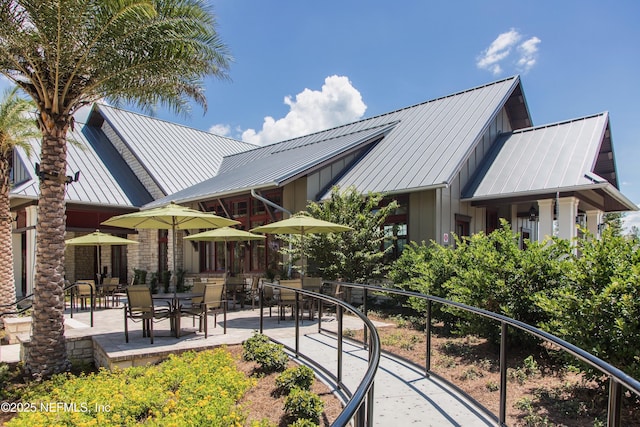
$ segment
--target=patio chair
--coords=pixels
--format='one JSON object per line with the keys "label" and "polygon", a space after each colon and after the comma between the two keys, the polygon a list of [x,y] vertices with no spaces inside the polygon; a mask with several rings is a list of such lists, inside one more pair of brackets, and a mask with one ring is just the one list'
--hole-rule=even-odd
{"label": "patio chair", "polygon": [[253,276],[251,282],[251,286],[247,294],[247,299],[248,297],[251,301],[252,310],[254,310],[256,302],[258,302],[259,297],[260,285],[259,287],[260,281],[260,277],[258,276]]}
{"label": "patio chair", "polygon": [[101,294],[105,299],[105,307],[109,306],[108,305],[108,301],[111,300],[111,306],[114,307],[116,301],[115,294],[120,287],[120,281],[119,277],[110,277],[104,279],[102,286],[102,290]]}
{"label": "patio chair", "polygon": [[135,322],[142,321],[143,337],[149,336],[152,345],[154,341],[153,330],[153,322],[168,319],[173,320],[174,313],[168,308],[155,308],[150,289],[145,285],[133,285],[126,288],[127,300],[124,309],[124,321],[125,339],[127,343],[129,342],[128,329],[128,320],[130,319]]}
{"label": "patio chair", "polygon": [[227,277],[226,282],[225,281],[227,287],[226,289],[227,299],[234,302],[234,309],[239,301],[241,308],[244,308],[245,293],[245,281],[244,277],[240,276],[235,277]]}
{"label": "patio chair", "polygon": [[[278,322],[285,319],[285,312],[287,306],[291,307],[292,311],[292,319],[294,316],[296,304],[296,293],[294,290],[284,289],[279,289],[279,294],[276,300],[279,310]],[[289,280],[280,280],[280,285],[289,287],[294,288],[302,289],[302,283],[300,279],[293,279]],[[300,298],[300,307],[302,310],[303,304],[302,306],[303,301]]]}
{"label": "patio chair", "polygon": [[75,282],[77,286],[75,292],[76,302],[77,300],[76,306],[79,303],[81,309],[87,309],[87,300],[89,300],[90,306],[91,308],[95,309],[96,304],[96,300],[98,296],[97,293],[94,280],[79,280]]}
{"label": "patio chair", "polygon": [[199,331],[205,333],[205,340],[208,336],[208,315],[211,310],[214,315],[214,327],[217,327],[217,313],[223,312],[224,316],[223,322],[224,334],[226,334],[227,306],[227,301],[223,298],[224,292],[224,285],[220,284],[207,284],[204,285],[202,301],[197,303],[192,299],[191,304],[187,306],[181,306],[179,309],[179,316],[186,315],[192,316],[195,322],[195,317],[199,317]]}
{"label": "patio chair", "polygon": [[[302,288],[306,290],[318,293],[321,293],[322,285],[322,278],[318,277],[303,277]],[[309,311],[309,320],[313,320],[316,307],[318,304],[318,300],[314,298],[310,297],[305,297],[305,305]]]}

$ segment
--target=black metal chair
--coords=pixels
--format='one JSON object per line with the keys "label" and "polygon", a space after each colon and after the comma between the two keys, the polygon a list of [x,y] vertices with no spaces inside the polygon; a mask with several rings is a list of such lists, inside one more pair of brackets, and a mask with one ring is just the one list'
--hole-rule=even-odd
{"label": "black metal chair", "polygon": [[166,319],[170,319],[173,324],[174,314],[170,307],[155,308],[150,289],[145,285],[133,285],[126,288],[127,299],[127,303],[124,308],[125,341],[129,343],[128,328],[128,320],[130,319],[135,322],[142,321],[143,337],[149,337],[152,345],[154,341],[153,330],[153,325],[154,321],[158,321]]}
{"label": "black metal chair", "polygon": [[[206,339],[208,336],[208,316],[211,311],[214,315],[214,327],[217,327],[217,314],[222,311],[224,315],[223,324],[225,335],[226,333],[227,307],[227,302],[224,296],[224,284],[205,284],[201,302],[197,300],[192,300],[190,305],[180,306],[178,316],[187,315],[192,316],[195,322],[195,317],[199,317],[199,332],[204,331]],[[179,320],[178,322],[178,332],[179,330]]]}

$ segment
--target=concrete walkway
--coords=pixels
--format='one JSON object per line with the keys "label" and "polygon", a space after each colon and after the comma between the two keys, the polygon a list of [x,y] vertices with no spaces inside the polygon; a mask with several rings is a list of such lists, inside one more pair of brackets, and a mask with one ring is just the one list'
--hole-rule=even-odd
{"label": "concrete walkway", "polygon": [[[374,425],[400,427],[408,425],[433,426],[494,426],[498,423],[487,416],[473,403],[436,378],[426,376],[417,368],[387,355],[383,355],[375,378],[374,389]],[[227,333],[224,335],[220,315],[217,327],[213,328],[213,318],[210,322],[209,338],[205,339],[203,334],[195,332],[188,319],[182,319],[186,332],[179,339],[168,335],[169,326],[161,323],[153,327],[158,332],[153,345],[141,335],[140,325],[130,323],[130,343],[124,341],[122,308],[95,311],[94,328],[89,327],[89,316],[87,312],[75,313],[73,319],[66,319],[66,336],[92,335],[95,346],[99,346],[110,357],[121,360],[143,358],[155,353],[168,354],[193,349],[210,348],[224,344],[239,344],[253,334],[259,327],[259,311],[248,309],[228,312]],[[335,335],[318,332],[317,320],[311,321],[305,319],[300,328],[300,352],[319,363],[330,372],[337,374],[337,341]],[[343,382],[350,391],[354,392],[367,370],[368,352],[356,344],[346,341],[343,345]],[[270,317],[265,309],[264,333],[290,347],[295,347],[295,324],[289,319],[278,322],[276,317]],[[19,360],[19,346],[5,346],[0,347],[0,361],[12,362]],[[357,330],[362,328],[362,322],[351,316],[344,316],[343,329]],[[325,315],[322,320],[322,328],[336,333],[337,323],[332,315]],[[329,382],[329,387],[336,387]]]}

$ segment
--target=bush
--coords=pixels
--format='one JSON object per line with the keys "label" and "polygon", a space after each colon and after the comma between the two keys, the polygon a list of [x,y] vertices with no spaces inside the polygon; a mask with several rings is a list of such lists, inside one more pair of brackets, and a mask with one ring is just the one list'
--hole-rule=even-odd
{"label": "bush", "polygon": [[[456,248],[448,248],[435,243],[409,246],[393,266],[390,277],[398,287],[451,300],[497,313],[537,326],[549,318],[549,314],[535,304],[537,296],[557,287],[565,281],[568,259],[571,252],[567,241],[554,240],[553,244],[529,242],[524,250],[519,249],[519,236],[512,231],[508,223],[503,221],[500,228],[487,235],[480,233],[464,238],[455,237]],[[433,317],[444,322],[447,327],[456,326],[461,333],[482,335],[495,343],[499,342],[500,327],[498,323],[465,311],[438,304],[433,304]],[[408,305],[421,312],[426,312],[426,300],[409,297]],[[509,340],[532,342],[528,336],[518,330],[510,331]]]}
{"label": "bush", "polygon": [[243,344],[243,359],[246,361],[255,361],[258,348],[262,346],[270,343],[269,339],[265,334],[254,333],[254,335],[246,340]]}
{"label": "bush", "polygon": [[299,366],[287,369],[276,378],[276,385],[280,391],[288,395],[292,389],[297,388],[304,390],[310,390],[311,387],[315,379],[314,371],[306,365]]}
{"label": "bush", "polygon": [[284,346],[277,344],[271,342],[268,337],[262,334],[254,334],[254,336],[246,340],[243,344],[243,356],[244,360],[257,362],[260,366],[262,371],[266,373],[284,371],[289,360],[287,355],[284,351]]}
{"label": "bush", "polygon": [[316,423],[308,419],[298,419],[292,423],[289,424],[288,427],[319,427],[319,424]]}
{"label": "bush", "polygon": [[[243,425],[247,417],[237,409],[237,402],[255,382],[237,369],[232,356],[224,348],[211,351],[188,352],[178,356],[171,355],[168,360],[158,365],[145,367],[135,367],[120,371],[101,370],[96,373],[78,377],[68,374],[55,375],[51,380],[30,388],[20,397],[21,401],[35,404],[39,410],[32,412],[21,412],[5,425],[11,426],[66,425],[132,426],[141,424],[150,425]],[[53,411],[40,410],[41,403],[45,405],[57,402],[77,405],[75,410],[64,411],[59,408]]]}
{"label": "bush", "polygon": [[284,409],[288,416],[295,419],[306,419],[318,423],[321,415],[324,408],[324,404],[320,397],[314,393],[304,390],[294,388],[285,400]]}
{"label": "bush", "polygon": [[[638,238],[617,235],[613,229],[606,228],[602,234],[601,239],[586,238],[579,241],[580,256],[574,258],[567,272],[568,279],[561,285],[544,295],[539,295],[537,303],[547,314],[550,319],[542,324],[543,328],[615,366],[634,378],[640,377],[640,361],[637,344],[640,340],[640,254]],[[589,376],[596,380],[601,379],[599,371],[585,365],[584,368]]]}

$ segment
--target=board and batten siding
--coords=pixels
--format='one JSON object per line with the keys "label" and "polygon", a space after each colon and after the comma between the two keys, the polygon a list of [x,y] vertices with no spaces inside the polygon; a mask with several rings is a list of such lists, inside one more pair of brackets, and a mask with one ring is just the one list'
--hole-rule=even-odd
{"label": "board and batten siding", "polygon": [[[438,243],[443,244],[444,233],[449,235],[449,244],[453,244],[452,234],[455,230],[455,214],[463,215],[471,218],[469,230],[471,234],[486,230],[486,208],[474,207],[469,203],[460,201],[462,189],[465,187],[500,134],[512,130],[506,110],[503,108],[487,128],[485,132],[480,138],[449,186],[436,189],[434,198],[436,211],[434,216],[437,220],[434,227],[435,233],[434,240]],[[413,235],[410,240],[414,240]]]}

